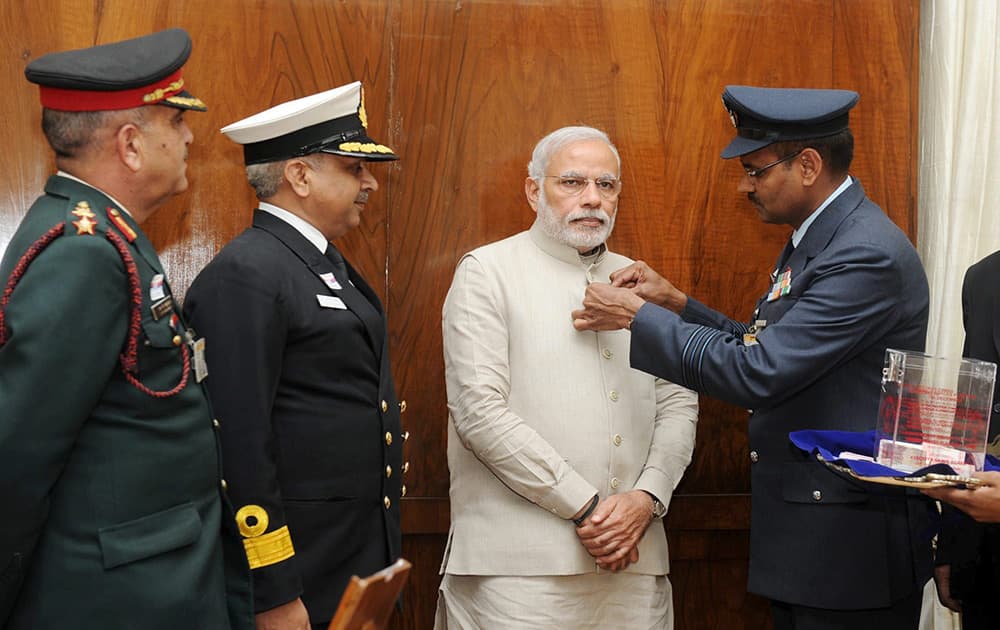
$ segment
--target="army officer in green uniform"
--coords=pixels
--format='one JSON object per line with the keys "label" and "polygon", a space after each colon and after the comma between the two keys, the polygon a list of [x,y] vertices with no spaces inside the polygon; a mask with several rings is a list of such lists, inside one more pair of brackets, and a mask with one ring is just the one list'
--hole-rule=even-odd
{"label": "army officer in green uniform", "polygon": [[57,174],[51,177],[8,244],[0,269],[0,510],[0,628],[219,629],[252,627],[248,569],[224,494],[216,431],[202,382],[206,374],[201,343],[182,319],[156,253],[139,225],[167,200],[186,189],[186,155],[193,136],[184,119],[186,110],[205,111],[204,103],[186,92],[181,70],[191,51],[191,40],[183,30],[173,29],[122,42],[42,56],[26,66],[27,79],[40,85],[43,131],[56,156]]}

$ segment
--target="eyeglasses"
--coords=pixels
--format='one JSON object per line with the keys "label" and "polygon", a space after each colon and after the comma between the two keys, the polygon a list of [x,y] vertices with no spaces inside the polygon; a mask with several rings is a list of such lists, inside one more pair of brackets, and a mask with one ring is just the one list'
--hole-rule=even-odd
{"label": "eyeglasses", "polygon": [[622,186],[622,180],[609,177],[604,177],[593,179],[575,176],[545,175],[544,178],[551,178],[557,180],[556,184],[560,191],[567,195],[572,196],[580,195],[588,187],[589,183],[593,182],[600,196],[605,199],[614,199],[620,194]]}
{"label": "eyeglasses", "polygon": [[599,194],[606,199],[613,199],[622,193],[622,180],[611,177],[599,177],[595,179],[590,179],[586,177],[578,177],[574,175],[545,175],[546,179],[552,179],[556,180],[556,185],[565,195],[575,196],[580,194],[587,189],[587,185],[593,182]]}
{"label": "eyeglasses", "polygon": [[803,149],[800,150],[780,158],[778,160],[757,168],[748,168],[744,166],[746,176],[752,179],[758,178],[767,170],[777,165],[790,160],[799,155]]}

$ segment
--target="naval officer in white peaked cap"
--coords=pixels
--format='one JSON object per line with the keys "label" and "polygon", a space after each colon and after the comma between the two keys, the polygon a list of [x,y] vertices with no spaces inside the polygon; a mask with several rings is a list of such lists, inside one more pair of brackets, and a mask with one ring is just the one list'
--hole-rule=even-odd
{"label": "naval officer in white peaked cap", "polygon": [[254,580],[255,609],[259,628],[327,628],[351,575],[368,575],[393,563],[401,553],[399,499],[405,494],[403,444],[408,435],[401,430],[400,415],[406,403],[398,401],[390,371],[385,314],[377,294],[331,243],[359,225],[369,197],[379,186],[368,167],[369,162],[399,159],[392,150],[368,136],[362,86],[357,82],[275,106],[223,128],[223,133],[243,146],[248,180],[260,201],[251,227],[227,245],[192,283],[184,309],[206,338],[210,393],[222,433],[225,473]]}

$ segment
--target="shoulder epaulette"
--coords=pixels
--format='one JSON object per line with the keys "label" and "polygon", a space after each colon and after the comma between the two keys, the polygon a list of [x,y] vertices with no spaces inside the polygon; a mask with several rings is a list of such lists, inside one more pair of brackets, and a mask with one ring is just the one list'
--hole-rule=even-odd
{"label": "shoulder epaulette", "polygon": [[117,230],[126,241],[133,243],[137,237],[135,230],[131,227],[120,210],[111,206],[106,207],[103,211],[95,207],[96,203],[83,199],[68,202],[65,229],[67,235],[89,235],[106,234],[112,227]]}
{"label": "shoulder epaulette", "polygon": [[124,347],[119,356],[119,362],[126,380],[139,390],[152,397],[163,398],[177,394],[186,386],[190,371],[190,359],[187,346],[181,343],[182,374],[179,383],[169,390],[153,390],[142,383],[138,376],[137,348],[141,325],[142,290],[139,272],[127,243],[133,243],[137,235],[118,210],[107,206],[105,213],[106,218],[94,212],[89,201],[79,200],[68,203],[66,219],[48,230],[26,250],[14,267],[0,295],[0,346],[6,344],[9,334],[5,318],[6,307],[17,284],[35,258],[57,238],[66,235],[104,235],[116,249],[124,265],[128,280],[130,304],[128,333]]}

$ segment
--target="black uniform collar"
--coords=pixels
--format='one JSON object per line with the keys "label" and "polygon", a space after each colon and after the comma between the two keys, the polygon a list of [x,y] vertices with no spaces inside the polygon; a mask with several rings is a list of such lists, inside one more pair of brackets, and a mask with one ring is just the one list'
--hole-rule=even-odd
{"label": "black uniform collar", "polygon": [[253,226],[265,230],[277,238],[300,258],[316,275],[333,271],[331,262],[326,257],[317,247],[296,228],[280,218],[272,214],[258,209],[253,214]]}

